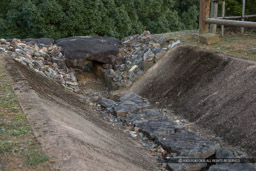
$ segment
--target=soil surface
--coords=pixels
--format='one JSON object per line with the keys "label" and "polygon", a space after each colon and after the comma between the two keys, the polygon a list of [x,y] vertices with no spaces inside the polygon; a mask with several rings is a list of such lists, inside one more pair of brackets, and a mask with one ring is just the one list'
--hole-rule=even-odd
{"label": "soil surface", "polygon": [[42,145],[42,149],[51,159],[51,170],[79,170],[83,171],[110,170],[108,171],[132,170],[136,171],[143,170],[157,170],[156,161],[140,144],[125,135],[122,131],[103,120],[101,114],[92,107],[88,105],[90,102],[88,98],[81,95],[75,94],[65,89],[57,83],[36,73],[11,59],[10,57],[5,57],[6,65],[7,70],[13,81],[13,86],[19,89],[16,92],[23,110],[27,115],[35,136]]}
{"label": "soil surface", "polygon": [[256,156],[256,92],[256,83],[255,79],[256,73],[256,63],[252,61],[235,58],[227,55],[203,50],[190,46],[180,46],[170,51],[156,64],[138,81],[133,86],[131,90],[149,99],[152,103],[159,102],[159,107],[174,108],[176,113],[185,117],[190,121],[199,125],[201,129],[205,128],[220,136],[230,144],[235,146],[239,146],[246,149],[249,154]]}

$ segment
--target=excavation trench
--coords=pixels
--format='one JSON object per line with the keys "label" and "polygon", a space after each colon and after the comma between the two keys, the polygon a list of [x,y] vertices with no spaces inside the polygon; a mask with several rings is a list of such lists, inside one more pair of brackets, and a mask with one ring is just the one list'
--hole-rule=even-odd
{"label": "excavation trench", "polygon": [[[180,46],[169,51],[143,75],[138,79],[128,91],[133,91],[148,99],[152,104],[159,103],[158,107],[174,109],[177,114],[183,116],[203,129],[211,130],[230,144],[244,148],[252,156],[256,156],[256,89],[256,63],[254,62],[235,58],[222,54],[209,52],[189,46]],[[119,130],[108,123],[102,120],[102,115],[96,109],[89,105],[90,99],[85,95],[73,93],[51,79],[46,78],[8,57],[5,57],[6,67],[13,81],[14,88],[18,88],[16,92],[19,98],[22,107],[30,122],[36,137],[41,143],[44,151],[56,161],[52,166],[53,169],[62,170],[114,170],[157,170],[154,158],[136,142],[128,138]],[[95,75],[102,77],[102,68],[97,64],[93,66],[93,72],[77,73],[78,80],[85,83],[80,86],[81,90],[87,90],[90,86],[93,91],[105,91],[104,80],[107,85],[106,80],[98,79]]]}
{"label": "excavation trench", "polygon": [[228,143],[235,146],[239,146],[247,150],[247,152],[253,156],[256,156],[256,79],[256,63],[252,61],[239,59],[223,54],[210,52],[189,46],[181,46],[169,51],[157,64],[151,68],[132,86],[131,90],[149,99],[152,104],[158,101],[161,108],[174,108],[176,113],[199,125],[201,129],[208,129],[224,139]]}
{"label": "excavation trench", "polygon": [[8,72],[13,82],[13,86],[18,97],[22,108],[30,123],[34,134],[37,139],[42,145],[43,150],[51,159],[51,170],[85,170],[89,171],[102,170],[114,170],[118,171],[123,170],[157,170],[156,162],[152,156],[138,143],[129,138],[121,131],[116,128],[111,124],[103,120],[101,114],[93,107],[89,105],[89,97],[73,93],[70,90],[66,89],[60,84],[33,71],[29,68],[15,61],[10,57],[6,56],[4,61]]}

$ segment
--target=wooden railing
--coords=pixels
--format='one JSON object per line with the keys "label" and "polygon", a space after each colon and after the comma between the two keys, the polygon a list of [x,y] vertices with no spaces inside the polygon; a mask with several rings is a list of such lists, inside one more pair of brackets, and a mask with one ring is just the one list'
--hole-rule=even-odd
{"label": "wooden railing", "polygon": [[[209,0],[200,0],[200,18],[199,27],[200,33],[208,33],[209,31],[209,24],[212,24],[211,28],[211,32],[214,33],[216,33],[216,25],[221,25],[222,35],[223,37],[224,33],[224,26],[232,26],[241,27],[241,32],[244,33],[244,27],[256,28],[256,22],[254,22],[244,21],[245,18],[256,17],[256,15],[245,15],[245,7],[246,1],[244,0],[243,1],[242,16],[225,16],[225,0],[222,0],[222,17],[218,17],[217,15],[218,11],[218,0],[213,0],[212,3],[211,18],[209,18],[210,12],[210,5],[211,1]],[[232,20],[226,20],[229,19],[242,19],[242,21]]]}

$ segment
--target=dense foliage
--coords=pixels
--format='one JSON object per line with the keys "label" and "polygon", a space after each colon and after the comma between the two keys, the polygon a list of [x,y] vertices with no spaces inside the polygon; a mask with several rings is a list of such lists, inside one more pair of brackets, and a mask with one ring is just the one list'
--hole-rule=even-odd
{"label": "dense foliage", "polygon": [[154,33],[159,33],[184,29],[197,29],[198,11],[199,0],[194,0],[187,2],[187,0],[103,0],[22,0],[0,0],[0,37],[10,38],[15,37],[19,38],[32,37],[51,37],[57,39],[63,37],[81,35],[90,35],[113,36],[120,38],[133,34],[140,33],[144,30],[149,30]]}
{"label": "dense foliage", "polygon": [[[140,33],[147,29],[153,33],[160,33],[187,29],[189,30],[198,28],[199,4],[200,0],[118,0],[21,0],[0,0],[0,37],[11,38],[15,37],[19,38],[32,37],[49,37],[57,39],[63,37],[82,35],[91,35],[112,36],[120,38],[133,34]],[[227,12],[226,16],[237,15],[241,15],[242,4],[242,0],[226,0]],[[246,14],[256,14],[255,0],[247,1]]]}

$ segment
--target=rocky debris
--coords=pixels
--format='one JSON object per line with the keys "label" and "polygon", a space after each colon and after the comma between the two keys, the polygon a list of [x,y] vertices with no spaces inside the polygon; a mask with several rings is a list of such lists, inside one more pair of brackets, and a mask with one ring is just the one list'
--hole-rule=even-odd
{"label": "rocky debris", "polygon": [[[4,39],[0,39],[0,48],[5,54],[14,58],[14,60],[33,70],[41,75],[55,80],[64,86],[76,92],[79,90],[77,80],[75,75],[75,71],[67,68],[63,54],[61,52],[61,47],[54,45],[46,45],[41,43],[50,43],[52,41],[49,39],[27,39],[30,43],[25,42],[18,39],[13,39],[9,42]],[[31,41],[35,41],[32,44]],[[37,44],[38,41],[41,44]]]}
{"label": "rocky debris", "polygon": [[199,171],[203,169],[201,168],[205,168],[207,167],[207,163],[194,163],[196,164],[192,163],[194,164],[190,163],[181,163],[183,164],[177,163],[171,163],[170,165],[170,162],[167,166],[167,169],[170,171]]}
{"label": "rocky debris", "polygon": [[[140,141],[144,147],[150,150],[152,156],[156,157],[162,170],[166,169],[172,171],[194,171],[205,170],[210,167],[211,171],[230,171],[237,167],[237,170],[254,171],[255,169],[251,165],[243,163],[211,163],[213,162],[206,163],[211,159],[237,159],[242,158],[234,154],[239,150],[232,152],[225,148],[220,148],[220,146],[216,140],[210,141],[197,135],[195,132],[188,131],[184,125],[185,121],[181,120],[179,123],[171,121],[169,119],[165,114],[165,110],[160,110],[164,112],[161,112],[155,109],[145,109],[139,105],[137,106],[138,103],[142,103],[147,104],[148,108],[151,108],[148,101],[135,93],[127,93],[120,97],[115,91],[115,101],[105,98],[100,98],[99,103],[103,108],[104,118],[113,123],[113,126],[118,125],[123,128],[126,133],[132,138]],[[205,162],[180,162],[180,159],[205,159]],[[117,111],[121,111],[119,116]],[[243,154],[240,150],[239,154]]]}
{"label": "rocky debris", "polygon": [[208,171],[256,171],[256,169],[252,166],[248,164],[244,163],[235,163],[233,164],[227,163],[224,164],[216,165],[211,166]]}
{"label": "rocky debris", "polygon": [[147,122],[138,123],[137,122],[136,127],[139,128],[139,131],[145,134],[148,138],[153,139],[155,139],[160,136],[164,136],[168,135],[173,134],[185,128],[178,125],[176,125],[172,122],[167,120],[160,119],[158,120],[150,120]]}
{"label": "rocky debris", "polygon": [[98,102],[99,102],[100,105],[105,108],[110,108],[114,106],[115,104],[116,106],[116,102],[110,99],[108,99],[104,97],[100,97]]}
{"label": "rocky debris", "polygon": [[[99,102],[104,109],[104,116],[109,117],[109,121],[116,123],[121,122],[120,126],[123,127],[132,138],[137,139],[142,142],[143,146],[147,148],[151,151],[152,156],[155,156],[160,162],[162,167],[164,166],[167,170],[180,171],[186,170],[188,171],[205,169],[208,165],[207,163],[183,163],[171,162],[172,159],[187,158],[198,158],[207,159],[214,156],[221,157],[226,157],[230,155],[229,150],[220,148],[219,145],[199,136],[193,132],[187,131],[185,126],[182,124],[186,122],[181,122],[178,124],[169,120],[163,113],[153,109],[145,109],[141,108],[136,111],[134,109],[138,103],[144,103],[150,106],[146,99],[143,98],[135,93],[127,93],[120,97],[117,102],[103,98],[104,99]],[[119,117],[117,111],[122,111]],[[110,107],[112,110],[105,110]],[[124,111],[126,111],[124,115]]]}
{"label": "rocky debris", "polygon": [[[210,171],[244,171],[256,171],[256,169],[252,166],[246,163],[225,163],[219,162],[221,163],[216,163],[216,165],[210,167],[209,170]],[[215,153],[216,159],[239,159],[239,156],[237,156],[232,152],[226,148],[220,148],[216,150],[216,155]],[[243,154],[242,151],[239,155]],[[235,151],[235,152],[236,153],[238,150]]]}
{"label": "rocky debris", "polygon": [[123,122],[124,120],[128,126],[129,125],[137,126],[137,124],[138,124],[150,121],[151,120],[167,120],[167,117],[165,116],[161,113],[156,110],[152,109],[147,109],[134,113],[132,113],[125,118],[124,118]]}
{"label": "rocky debris", "polygon": [[233,158],[237,157],[231,152],[231,151],[226,148],[220,148],[216,150],[216,159]]}
{"label": "rocky debris", "polygon": [[81,36],[77,37],[72,37],[60,39],[56,41],[57,46],[58,46],[62,47],[62,53],[65,55],[66,61],[69,66],[76,67],[80,67],[86,64],[90,61],[95,61],[100,62],[106,64],[110,64],[114,63],[117,57],[116,57],[119,51],[119,47],[121,43],[118,39],[110,37],[88,36]]}
{"label": "rocky debris", "polygon": [[127,88],[131,86],[136,79],[140,76],[152,66],[163,56],[164,56],[168,49],[172,48],[180,43],[180,41],[173,39],[168,36],[164,35],[153,35],[149,32],[145,30],[144,34],[130,36],[122,40],[122,45],[119,50],[118,59],[109,67],[112,69],[107,69],[103,75],[105,81],[108,87],[112,90],[117,90],[121,88]]}
{"label": "rocky debris", "polygon": [[147,100],[144,99],[140,96],[134,93],[130,93],[126,94],[120,98],[120,102],[117,103],[113,108],[114,112],[112,113],[116,116],[125,116],[129,114],[129,113],[136,112],[140,110],[149,108],[150,106]]}
{"label": "rocky debris", "polygon": [[[130,87],[136,79],[146,71],[163,56],[164,56],[168,49],[172,48],[180,43],[180,40],[173,39],[166,35],[152,35],[149,31],[145,31],[144,34],[130,36],[122,40],[122,42],[115,38],[110,37],[88,36],[82,36],[65,38],[57,40],[55,46],[53,39],[46,38],[36,39],[31,38],[22,40],[14,39],[6,40],[2,39],[1,42],[0,52],[15,52],[18,56],[17,60],[22,63],[28,65],[29,67],[37,69],[39,73],[43,75],[45,74],[49,77],[66,77],[63,75],[68,74],[68,79],[56,78],[63,81],[62,83],[71,87],[76,87],[72,89],[77,89],[77,83],[72,79],[74,74],[69,75],[69,72],[73,73],[72,69],[68,70],[66,65],[75,69],[80,70],[91,63],[93,60],[93,70],[98,76],[102,78],[110,90],[117,90]],[[44,72],[46,66],[50,66],[47,73]],[[33,61],[30,60],[32,57]]]}
{"label": "rocky debris", "polygon": [[181,130],[183,131],[177,132],[177,133],[159,137],[157,138],[157,142],[166,150],[169,152],[174,152],[178,154],[178,155],[182,157],[201,158],[207,158],[215,154],[217,148],[219,148],[219,144],[216,144],[204,138],[199,137],[196,133],[187,131],[185,130]]}

